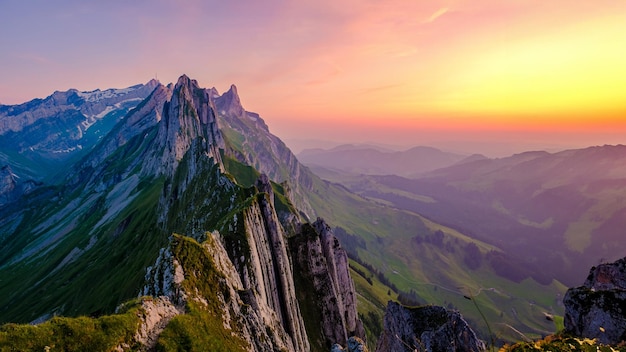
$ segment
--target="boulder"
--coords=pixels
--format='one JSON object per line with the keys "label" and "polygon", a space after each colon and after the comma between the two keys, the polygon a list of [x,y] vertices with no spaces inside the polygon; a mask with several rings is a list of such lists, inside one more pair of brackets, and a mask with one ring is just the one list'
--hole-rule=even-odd
{"label": "boulder", "polygon": [[458,311],[449,310],[443,307],[435,306],[406,307],[390,301],[387,307],[384,318],[384,328],[377,344],[376,351],[395,351],[400,352],[407,351],[411,352],[415,351],[444,352],[463,351],[468,352],[485,351],[485,344],[476,335],[466,322]]}
{"label": "boulder", "polygon": [[570,288],[564,296],[565,314],[564,324],[566,332],[577,336],[595,339],[604,344],[617,344],[626,340],[626,257],[615,262],[603,264],[591,268],[590,273],[582,287]]}

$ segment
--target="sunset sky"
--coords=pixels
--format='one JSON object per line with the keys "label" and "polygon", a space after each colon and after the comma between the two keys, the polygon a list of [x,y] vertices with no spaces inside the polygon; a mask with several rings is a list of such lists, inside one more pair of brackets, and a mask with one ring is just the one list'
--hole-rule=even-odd
{"label": "sunset sky", "polygon": [[50,95],[54,90],[120,88],[157,78],[163,83],[173,82],[183,73],[198,80],[202,87],[215,86],[221,93],[236,83],[245,109],[260,113],[273,131],[297,151],[306,146],[329,146],[344,142],[375,142],[400,146],[427,145],[497,155],[532,148],[582,147],[588,145],[626,143],[626,1],[536,1],[532,0],[400,1],[328,1],[166,1],[41,1],[1,0],[0,13],[0,104],[16,104]]}

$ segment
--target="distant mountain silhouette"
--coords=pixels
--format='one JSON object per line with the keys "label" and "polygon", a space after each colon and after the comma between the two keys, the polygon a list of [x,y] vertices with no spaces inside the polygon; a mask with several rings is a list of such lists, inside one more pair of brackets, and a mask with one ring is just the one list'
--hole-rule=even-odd
{"label": "distant mountain silhouette", "polygon": [[343,145],[330,149],[307,149],[298,154],[298,159],[307,166],[317,168],[321,167],[329,170],[352,174],[381,175],[397,175],[411,178],[427,172],[452,165],[463,160],[469,156],[446,152],[431,147],[421,146],[414,147],[404,151],[394,151],[376,146],[368,145]]}
{"label": "distant mountain silhouette", "polygon": [[361,182],[350,187],[360,194],[389,201],[400,208],[418,212],[438,222],[450,225],[479,239],[498,246],[527,265],[528,274],[544,280],[556,278],[570,285],[575,284],[588,268],[602,260],[614,260],[626,253],[626,244],[623,240],[626,216],[626,145],[595,147],[551,153],[539,151],[523,153],[500,159],[481,159],[458,164],[431,172],[417,179],[410,179],[397,176],[372,176],[369,183]]}

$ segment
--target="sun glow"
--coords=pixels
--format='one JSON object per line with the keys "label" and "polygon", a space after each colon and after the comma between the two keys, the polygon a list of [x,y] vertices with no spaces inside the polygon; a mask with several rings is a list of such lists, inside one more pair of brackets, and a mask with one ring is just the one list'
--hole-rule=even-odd
{"label": "sun glow", "polygon": [[572,27],[551,35],[506,44],[486,53],[476,56],[469,69],[459,75],[446,100],[441,101],[439,109],[460,112],[479,113],[487,115],[504,115],[533,117],[539,119],[550,117],[558,120],[568,118],[614,119],[626,112],[626,67],[623,63],[626,56],[626,22],[622,19],[610,18],[576,27]]}

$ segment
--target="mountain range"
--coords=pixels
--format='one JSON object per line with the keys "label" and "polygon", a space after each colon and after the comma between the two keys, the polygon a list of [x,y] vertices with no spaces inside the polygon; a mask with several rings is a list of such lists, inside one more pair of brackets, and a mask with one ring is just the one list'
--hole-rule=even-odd
{"label": "mountain range", "polygon": [[419,146],[402,151],[395,151],[371,145],[341,145],[330,149],[305,149],[298,154],[298,159],[321,176],[334,172],[344,173],[359,175],[363,174],[370,175],[395,175],[412,178],[424,173],[462,162],[485,157],[480,155],[464,155],[442,151],[433,147]]}
{"label": "mountain range", "polygon": [[[183,75],[176,83],[165,86],[155,81],[121,90],[56,92],[50,97],[16,106],[0,106],[3,132],[0,136],[4,161],[0,181],[0,322],[40,323],[39,332],[11,323],[0,329],[0,344],[5,333],[15,332],[12,339],[50,331],[41,341],[49,341],[64,327],[79,335],[88,327],[113,325],[100,336],[109,348],[127,349],[196,350],[329,350],[334,343],[346,345],[353,334],[373,348],[379,336],[387,336],[381,343],[389,344],[389,328],[400,313],[382,319],[389,299],[411,304],[436,304],[461,311],[483,339],[494,339],[488,322],[497,322],[497,340],[516,341],[520,333],[529,336],[549,335],[556,327],[544,317],[563,315],[559,299],[566,289],[559,280],[530,275],[522,280],[499,273],[498,263],[507,263],[511,247],[452,222],[438,221],[432,213],[420,212],[368,193],[362,185],[385,185],[387,193],[428,204],[441,202],[434,195],[400,188],[401,182],[455,182],[433,171],[418,179],[404,179],[397,176],[365,177],[361,185],[347,184],[364,196],[359,196],[343,185],[322,180],[301,163],[256,113],[244,110],[235,85],[221,95],[215,88],[201,88],[195,80]],[[444,163],[452,169],[472,167],[493,160],[458,156]],[[86,317],[68,319],[55,316]]]}
{"label": "mountain range", "polygon": [[363,177],[358,180],[352,176],[344,176],[344,184],[359,194],[390,203],[399,208],[417,212],[504,250],[512,265],[504,265],[500,259],[494,261],[494,268],[501,268],[499,273],[519,281],[531,276],[545,284],[556,278],[567,285],[577,284],[589,267],[604,261],[612,261],[621,257],[625,250],[622,235],[625,206],[623,201],[626,190],[626,146],[612,146],[608,145],[553,153],[543,152],[528,152],[505,158],[476,160],[439,169],[412,179],[393,175]]}
{"label": "mountain range", "polygon": [[36,99],[20,105],[0,105],[0,163],[10,163],[13,170],[22,177],[39,181],[49,179],[87,153],[126,113],[149,95],[158,84],[155,79],[145,83],[122,89],[112,89],[83,92],[72,89],[64,92],[58,91],[44,99]]}

